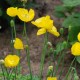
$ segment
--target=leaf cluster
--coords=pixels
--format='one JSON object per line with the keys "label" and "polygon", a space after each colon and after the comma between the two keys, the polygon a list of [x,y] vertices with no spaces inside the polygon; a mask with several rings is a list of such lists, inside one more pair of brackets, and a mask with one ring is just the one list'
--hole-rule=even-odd
{"label": "leaf cluster", "polygon": [[[54,12],[55,16],[57,16],[59,18],[63,18],[64,19],[62,24],[62,28],[63,27],[68,29],[68,35],[69,41],[73,42],[77,40],[77,35],[80,31],[80,13],[78,9],[78,8],[80,5],[80,0],[61,0],[62,2],[62,4],[55,7],[55,14]],[[67,36],[67,35],[66,34],[66,36]]]}

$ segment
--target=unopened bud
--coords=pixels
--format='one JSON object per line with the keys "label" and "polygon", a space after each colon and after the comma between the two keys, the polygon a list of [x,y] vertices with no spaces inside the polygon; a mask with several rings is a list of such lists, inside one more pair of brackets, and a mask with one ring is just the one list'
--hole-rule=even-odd
{"label": "unopened bud", "polygon": [[14,27],[15,25],[14,20],[11,20],[10,23],[11,27]]}
{"label": "unopened bud", "polygon": [[4,60],[2,60],[4,59],[0,60],[0,64],[4,64]]}
{"label": "unopened bud", "polygon": [[63,35],[64,31],[64,29],[62,28],[60,28],[60,34]]}
{"label": "unopened bud", "polygon": [[63,43],[64,48],[68,47],[67,46],[67,42],[65,40]]}
{"label": "unopened bud", "polygon": [[27,3],[28,0],[21,0],[21,2],[23,2]]}
{"label": "unopened bud", "polygon": [[15,41],[16,40],[11,40],[11,43],[14,43]]}
{"label": "unopened bud", "polygon": [[71,30],[72,26],[70,24],[69,28],[69,32]]}
{"label": "unopened bud", "polygon": [[24,45],[24,48],[28,48],[28,45]]}
{"label": "unopened bud", "polygon": [[50,42],[46,43],[51,47],[52,47],[52,43]]}
{"label": "unopened bud", "polygon": [[49,66],[48,68],[49,70],[53,70],[53,66]]}
{"label": "unopened bud", "polygon": [[1,24],[0,26],[0,30],[2,28]]}

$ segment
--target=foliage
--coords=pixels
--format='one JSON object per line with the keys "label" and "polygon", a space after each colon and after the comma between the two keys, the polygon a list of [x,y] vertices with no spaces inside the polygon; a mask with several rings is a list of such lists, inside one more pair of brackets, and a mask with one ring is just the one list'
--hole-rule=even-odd
{"label": "foliage", "polygon": [[[45,76],[47,80],[57,80],[58,78],[59,76],[59,79],[63,79],[61,77],[62,75],[64,64],[65,63],[64,58],[66,57],[67,53],[67,49],[69,48],[71,47],[71,51],[72,55],[74,55],[75,56],[72,61],[69,68],[67,73],[66,74],[64,78],[64,80],[69,80],[73,79],[74,77],[74,80],[78,80],[79,78],[76,71],[75,66],[73,69],[74,62],[77,60],[80,64],[80,32],[79,34],[80,26],[79,21],[80,17],[80,13],[75,11],[74,12],[75,5],[77,6],[78,4],[76,2],[72,1],[72,3],[70,2],[71,0],[68,2],[70,6],[69,7],[66,3],[65,4],[66,0],[63,0],[63,3],[65,3],[61,6],[57,6],[55,9],[57,15],[61,18],[61,17],[64,18],[64,21],[62,25],[63,27],[68,29],[69,33],[65,39],[64,34],[64,30],[65,29],[61,28],[59,33],[58,31],[53,22],[54,22],[50,17],[49,15],[44,16],[39,18],[34,21],[32,21],[35,16],[35,12],[34,9],[29,9],[31,10],[26,9],[26,1],[28,0],[22,0],[22,4],[20,1],[21,4],[18,3],[20,2],[16,2],[16,0],[12,1],[7,0],[9,5],[14,7],[11,7],[7,8],[6,12],[8,16],[9,17],[11,18],[10,22],[11,34],[11,46],[10,44],[11,49],[11,53],[7,54],[4,58],[0,59],[0,64],[2,72],[1,70],[0,73],[0,78],[6,80],[42,80],[43,71],[45,62],[46,55],[48,54],[48,57],[50,57],[49,62],[49,66],[47,72],[47,76]],[[38,77],[37,75],[33,75],[32,70],[30,58],[31,53],[30,55],[29,42],[27,41],[29,41],[26,29],[26,23],[29,22],[30,22],[38,28],[39,28],[38,33],[37,31],[37,36],[42,35],[44,35],[44,40],[43,45],[41,58],[39,72]],[[21,72],[22,68],[21,61],[21,54],[19,53],[23,52],[21,50],[25,51],[26,55],[25,57],[27,61],[27,65],[29,69],[29,73],[25,75],[24,76]],[[22,40],[21,39],[17,37],[17,33],[15,23],[16,22],[14,18],[16,18],[16,15],[23,23],[23,31]],[[63,38],[63,40],[58,42],[55,46],[54,50],[53,47],[53,45],[47,40],[49,39],[48,36],[49,33],[54,35],[54,36]],[[60,65],[62,65],[62,68],[60,68],[58,77],[57,76],[57,72],[59,68]],[[1,7],[1,16],[3,15],[2,12],[3,12]],[[70,42],[73,43],[72,46],[73,47],[70,46]],[[22,41],[24,39],[25,41],[25,45],[24,42]],[[77,37],[78,41],[76,41],[76,39]],[[57,63],[55,60],[57,59]],[[22,8],[19,7],[23,6],[22,7]],[[18,6],[17,3],[19,4]],[[60,12],[60,16],[59,14]],[[51,53],[53,54],[50,54]],[[53,61],[54,59],[54,62]],[[55,63],[56,62],[56,65]],[[73,78],[72,77],[73,75]]]}
{"label": "foliage", "polygon": [[62,0],[62,1],[64,5],[64,6],[73,7],[80,5],[80,0]]}
{"label": "foliage", "polygon": [[73,42],[77,40],[77,36],[76,38],[77,35],[80,31],[80,13],[78,9],[77,11],[77,6],[79,6],[80,4],[80,0],[60,0],[64,3],[63,4],[55,7],[55,16],[57,16],[59,18],[63,18],[64,20],[62,24],[62,25],[64,28],[68,28],[68,38],[70,42]]}

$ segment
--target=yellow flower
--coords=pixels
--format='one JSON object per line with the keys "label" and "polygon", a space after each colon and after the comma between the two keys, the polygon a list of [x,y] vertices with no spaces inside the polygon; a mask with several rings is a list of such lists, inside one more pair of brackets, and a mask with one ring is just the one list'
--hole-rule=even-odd
{"label": "yellow flower", "polygon": [[5,67],[10,67],[8,68],[16,67],[18,65],[20,58],[16,55],[7,55],[4,60],[4,63]]}
{"label": "yellow flower", "polygon": [[23,44],[23,42],[18,38],[16,38],[14,44],[14,48],[17,49],[24,49]]}
{"label": "yellow flower", "polygon": [[75,56],[80,56],[80,43],[78,42],[77,42],[73,44],[71,48],[71,53]]}
{"label": "yellow flower", "polygon": [[15,17],[17,14],[17,7],[9,7],[7,10],[7,14],[12,17]]}
{"label": "yellow flower", "polygon": [[32,9],[31,8],[28,12],[28,10],[23,8],[19,8],[18,11],[17,15],[19,18],[21,20],[25,22],[29,22],[30,21],[34,18],[35,14],[34,10]]}
{"label": "yellow flower", "polygon": [[79,32],[77,37],[78,39],[79,42],[80,40],[80,32]]}
{"label": "yellow flower", "polygon": [[48,77],[47,80],[57,80],[57,77]]}
{"label": "yellow flower", "polygon": [[39,28],[40,28],[37,33],[37,35],[41,35],[45,33],[47,32],[45,31],[49,32],[54,35],[58,37],[60,35],[58,31],[57,33],[57,30],[55,26],[53,26],[53,20],[51,20],[49,15],[48,15],[44,17],[42,17],[34,21],[32,21],[32,25],[33,24]]}

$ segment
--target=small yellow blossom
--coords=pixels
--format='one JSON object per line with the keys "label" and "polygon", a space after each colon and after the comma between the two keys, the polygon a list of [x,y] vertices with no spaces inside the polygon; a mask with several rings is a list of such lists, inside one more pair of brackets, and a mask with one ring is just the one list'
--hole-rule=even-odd
{"label": "small yellow blossom", "polygon": [[7,10],[7,15],[12,16],[10,17],[15,17],[17,14],[17,7],[9,7]]}
{"label": "small yellow blossom", "polygon": [[80,56],[80,42],[76,42],[72,45],[71,49],[71,53],[75,56]]}
{"label": "small yellow blossom", "polygon": [[53,20],[51,20],[49,15],[48,15],[44,17],[42,17],[34,21],[32,21],[32,25],[33,24],[39,28],[40,28],[37,33],[37,35],[41,35],[45,33],[46,33],[46,31],[58,37],[60,35],[58,31],[57,33],[57,30],[55,26],[53,26]]}
{"label": "small yellow blossom", "polygon": [[57,77],[48,77],[47,80],[57,80]]}
{"label": "small yellow blossom", "polygon": [[24,46],[22,41],[18,38],[16,38],[14,44],[14,48],[17,49],[24,49],[24,47],[22,46]]}
{"label": "small yellow blossom", "polygon": [[16,67],[18,65],[20,58],[16,55],[7,55],[4,60],[4,63],[5,67],[10,67],[8,68]]}
{"label": "small yellow blossom", "polygon": [[34,10],[32,9],[31,8],[28,12],[28,10],[23,8],[19,8],[18,11],[17,15],[19,18],[21,20],[25,22],[29,22],[30,21],[34,18],[35,14]]}
{"label": "small yellow blossom", "polygon": [[49,70],[53,70],[53,66],[49,66],[48,68]]}
{"label": "small yellow blossom", "polygon": [[80,32],[79,32],[77,37],[78,39],[79,42],[80,40]]}

